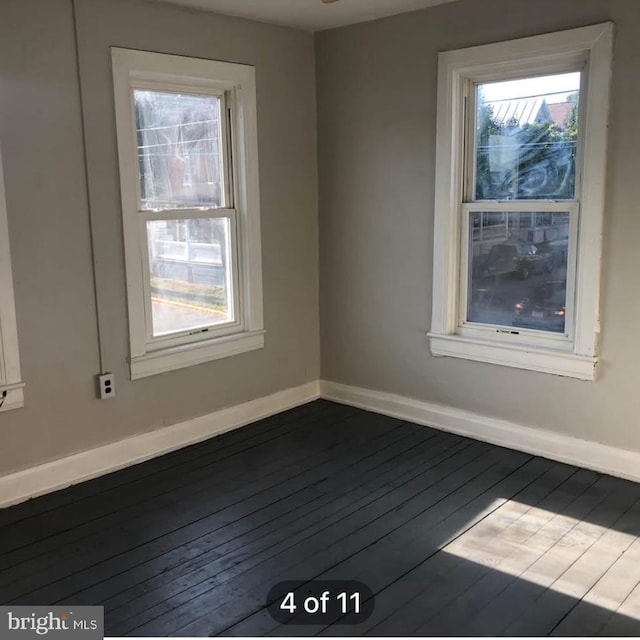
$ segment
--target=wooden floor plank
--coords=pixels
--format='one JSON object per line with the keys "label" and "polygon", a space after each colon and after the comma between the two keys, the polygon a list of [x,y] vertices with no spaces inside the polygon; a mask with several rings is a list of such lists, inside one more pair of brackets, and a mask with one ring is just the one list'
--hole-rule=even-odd
{"label": "wooden floor plank", "polygon": [[472,445],[468,442],[440,449],[434,446],[434,457],[426,459],[419,472],[414,471],[399,479],[392,487],[377,491],[337,512],[337,517],[331,518],[320,525],[304,531],[283,543],[249,558],[250,562],[245,562],[228,567],[226,561],[222,567],[212,567],[213,576],[204,581],[190,585],[188,589],[181,589],[155,606],[145,606],[141,614],[134,619],[127,621],[127,626],[152,620],[154,616],[167,612],[180,605],[188,602],[195,597],[237,576],[249,566],[261,569],[258,576],[267,571],[276,571],[281,566],[277,556],[282,553],[301,554],[316,547],[323,548],[331,543],[332,539],[347,536],[350,530],[356,530],[368,519],[374,519],[393,509],[393,505],[397,503],[397,496],[413,491],[415,483],[428,474],[432,470],[430,476],[433,483],[444,465],[452,465],[451,459],[457,458],[455,464],[461,465],[471,457],[479,455],[477,450],[472,449]]}
{"label": "wooden floor plank", "polygon": [[284,553],[270,558],[253,569],[242,574],[240,598],[233,587],[215,578],[174,598],[166,598],[159,608],[146,611],[144,615],[150,621],[126,632],[154,634],[160,629],[167,634],[181,629],[204,611],[211,611],[220,625],[231,619],[237,620],[246,616],[246,607],[264,606],[264,594],[274,584],[283,580],[314,575],[334,563],[333,554],[349,555],[362,546],[366,546],[404,522],[410,513],[423,511],[442,497],[491,464],[486,455],[490,448],[479,443],[472,443],[464,449],[430,467],[426,472],[334,524],[320,529],[307,539],[287,549]]}
{"label": "wooden floor plank", "polygon": [[[386,554],[398,553],[397,562],[403,552],[411,548],[416,537],[439,525],[466,503],[467,499],[483,493],[486,489],[502,479],[531,458],[522,454],[501,452],[498,462],[493,451],[452,475],[450,482],[445,482],[438,492],[426,491],[427,502],[412,501],[410,509],[397,508],[393,514],[395,520],[389,530],[380,532],[376,526],[372,531],[366,527],[356,534],[351,536],[339,547],[335,546],[288,571],[290,579],[297,580],[319,575],[344,563],[352,567],[350,560],[355,557],[360,561],[358,553],[368,548],[368,556],[372,547],[377,555],[375,568],[379,568],[381,559],[386,559]],[[230,622],[235,618],[245,618],[252,613],[251,606],[239,599],[235,608],[225,607],[224,613],[215,611],[180,631],[186,634],[205,635],[228,632]],[[252,611],[260,611],[264,606],[264,601],[271,585],[264,582],[251,588],[251,592],[262,605]],[[233,630],[240,635],[263,634],[261,623],[266,622],[269,627],[273,622],[260,615],[257,620],[258,628],[250,624],[251,632],[244,625],[242,630]],[[436,537],[446,535],[446,530],[437,530]],[[357,566],[355,580],[363,567]],[[376,531],[375,536],[366,535]],[[339,575],[335,575],[334,579],[340,579]]]}
{"label": "wooden floor plank", "polygon": [[[410,634],[432,612],[439,611],[449,603],[456,602],[456,595],[463,592],[489,571],[486,567],[476,566],[475,573],[457,559],[463,554],[467,540],[472,540],[474,545],[478,544],[479,531],[482,540],[491,537],[484,547],[492,564],[496,565],[512,552],[512,546],[519,550],[521,544],[526,544],[527,536],[521,536],[516,545],[510,544],[514,531],[525,529],[532,535],[536,523],[531,522],[530,512],[536,507],[546,505],[559,508],[579,494],[586,487],[585,482],[594,482],[598,475],[591,473],[589,478],[580,477],[585,473],[565,465],[555,464],[545,473],[540,480],[527,487],[513,498],[519,502],[508,501],[474,527],[472,535],[463,535],[444,547],[457,553],[439,553],[431,558],[426,558],[410,571],[376,595],[377,606],[371,618],[364,623],[347,627],[342,625],[326,629],[323,635],[364,635],[368,633],[384,635],[397,628],[399,634]],[[468,600],[464,596],[454,609],[454,617],[460,618],[459,606],[465,607]]]}
{"label": "wooden floor plank", "polygon": [[[636,487],[625,490],[626,484],[610,478],[605,478],[582,495],[569,513],[553,519],[536,537],[533,543],[523,547],[521,557],[493,577],[499,586],[490,602],[456,625],[462,634],[498,635],[515,620],[603,534],[607,526],[616,522],[635,500]],[[418,634],[427,630],[442,631],[432,620],[415,630]],[[584,519],[597,512],[599,525]],[[558,529],[562,535],[556,539]],[[551,542],[547,539],[551,533]]]}
{"label": "wooden floor plank", "polygon": [[[575,603],[570,612],[555,626],[550,635],[557,636],[597,636],[613,617],[640,581],[640,542],[636,532],[632,543],[628,549],[624,551],[611,567],[581,599]],[[640,630],[636,626],[634,635],[640,635]]]}
{"label": "wooden floor plank", "polygon": [[[279,546],[286,546],[305,536],[316,526],[340,519],[367,500],[372,500],[394,483],[399,483],[403,480],[402,472],[410,473],[426,459],[459,444],[459,440],[423,429],[407,441],[408,450],[398,454],[394,447],[387,447],[380,465],[373,464],[369,471],[360,467],[331,475],[323,485],[318,499],[313,499],[308,491],[283,501],[273,519],[266,519],[264,525],[253,516],[244,528],[233,527],[233,531],[225,530],[209,533],[182,546],[170,546],[164,556],[155,556],[141,564],[135,565],[140,555],[122,557],[128,571],[74,596],[82,603],[101,602],[108,611],[126,605],[130,614],[137,606],[144,611],[148,605],[137,600],[142,596],[149,604],[157,594],[152,593],[158,589],[165,591],[176,579],[194,585],[214,569],[209,565],[219,560],[236,564],[241,559],[258,561],[258,554],[277,551]],[[303,505],[287,512],[284,504],[294,498]],[[210,550],[218,554],[219,558],[209,557]],[[396,444],[404,446],[405,439]]]}
{"label": "wooden floor plank", "polygon": [[639,503],[635,502],[616,522],[612,523],[612,528],[604,531],[597,540],[526,609],[521,611],[517,620],[504,629],[506,635],[548,635],[571,610],[593,587],[633,543],[634,537],[626,532],[630,529],[637,531],[640,524],[640,512]]}
{"label": "wooden floor plank", "polygon": [[[325,444],[316,448],[315,453],[309,455],[306,441],[299,442],[299,459],[286,460],[290,463],[283,466],[283,459],[276,455],[263,461],[255,458],[255,452],[237,467],[237,477],[215,485],[216,491],[199,487],[198,492],[185,496],[181,487],[178,492],[151,499],[137,509],[128,507],[118,512],[113,520],[70,533],[72,542],[85,534],[76,544],[59,548],[60,538],[66,539],[67,535],[55,536],[57,553],[42,553],[13,569],[10,584],[0,577],[0,601],[8,601],[7,592],[25,595],[44,584],[60,579],[85,566],[93,566],[102,560],[172,532],[180,538],[185,527],[193,523],[206,529],[237,519],[238,515],[250,513],[258,508],[324,477],[323,463],[333,464],[335,454],[331,451],[354,437],[369,438],[399,425],[399,421],[379,416],[361,415],[325,425],[320,437]],[[45,544],[51,539],[46,539],[39,545],[48,551],[51,545]],[[354,422],[349,429],[345,424],[349,421]]]}
{"label": "wooden floor plank", "polygon": [[[100,530],[113,513],[126,518],[126,506],[133,512],[156,497],[164,501],[169,493],[179,498],[207,487],[214,480],[218,482],[237,477],[238,458],[247,460],[251,453],[258,457],[267,452],[273,457],[280,456],[283,464],[287,463],[287,454],[295,460],[299,459],[299,451],[308,439],[318,435],[313,427],[320,421],[337,425],[342,421],[358,417],[355,411],[337,411],[293,420],[233,443],[214,452],[199,452],[196,458],[189,456],[186,461],[182,459],[163,473],[131,483],[112,501],[110,495],[102,496],[102,500],[87,500],[80,504],[74,503],[32,518],[26,527],[22,521],[2,528],[1,532],[4,543],[0,557],[0,568],[7,568],[13,562],[24,562],[29,556],[32,547],[38,550],[55,548],[71,541],[70,536],[85,536],[92,530]],[[46,543],[33,547],[33,543],[45,539]]]}
{"label": "wooden floor plank", "polygon": [[638,583],[629,595],[618,608],[603,628],[599,631],[598,635],[619,637],[626,636],[638,636],[638,620],[640,620],[640,583]]}
{"label": "wooden floor plank", "polygon": [[[590,472],[579,471],[572,476],[538,505],[532,506],[500,533],[497,542],[505,547],[494,563],[479,564],[465,559],[463,549],[458,549],[455,542],[442,550],[438,557],[420,567],[414,579],[426,582],[426,586],[396,614],[387,619],[382,625],[371,630],[371,634],[382,633],[396,624],[407,633],[416,633],[418,629],[448,629],[472,619],[475,613],[488,603],[513,580],[512,574],[518,575],[529,566],[571,526],[573,521],[566,521],[566,529],[553,522],[554,518],[561,517],[563,511],[579,502],[585,490],[591,486],[598,476]],[[445,575],[445,580],[430,580],[430,575]],[[474,627],[468,627],[465,632],[471,634],[475,633]],[[515,549],[508,543],[515,538]],[[472,540],[476,532],[472,531],[469,536]]]}
{"label": "wooden floor plank", "polygon": [[[107,635],[442,635],[640,635],[640,485],[329,402],[318,400],[167,455],[0,512],[0,601],[10,603],[104,605]],[[361,580],[375,592],[376,609],[368,621],[354,626],[349,616],[326,618],[318,625],[280,624],[268,616],[265,599],[270,587],[283,580]]]}
{"label": "wooden floor plank", "polygon": [[[383,496],[388,489],[376,490],[376,483],[364,487],[364,492],[359,490],[343,492],[339,499],[320,510],[272,534],[253,539],[242,537],[217,549],[222,556],[193,568],[188,566],[178,568],[173,574],[160,576],[157,580],[147,581],[103,603],[108,608],[114,601],[122,607],[116,611],[118,620],[125,620],[127,625],[141,624],[166,609],[167,603],[163,602],[161,607],[157,607],[159,588],[166,601],[168,594],[172,603],[186,601],[210,588],[212,584],[228,582],[249,569],[269,560],[314,536],[319,528],[325,528],[342,520]],[[428,453],[440,459],[459,446],[453,448],[446,441],[435,447]],[[397,484],[405,483],[407,478],[399,478]]]}
{"label": "wooden floor plank", "polygon": [[[141,582],[140,577],[149,578],[159,574],[162,578],[162,585],[166,585],[170,579],[184,579],[185,574],[224,556],[229,549],[241,546],[246,554],[247,537],[254,535],[263,543],[270,528],[282,527],[282,521],[296,523],[308,511],[315,515],[325,502],[331,502],[338,497],[336,490],[338,481],[352,487],[369,476],[375,479],[379,466],[405,452],[411,452],[415,447],[443,436],[427,429],[413,431],[402,429],[402,433],[396,434],[395,430],[379,436],[344,443],[345,449],[341,455],[315,469],[317,474],[302,489],[288,493],[249,514],[224,524],[214,531],[209,520],[204,535],[193,536],[202,531],[201,526],[181,530],[183,544],[177,546],[172,538],[160,538],[108,559],[83,572],[76,573],[34,593],[32,597],[59,597],[61,601],[74,598],[77,603],[99,601],[109,608],[115,605],[108,599],[115,595],[117,599],[130,604],[133,594],[127,590]],[[146,581],[138,590],[147,594],[152,586]],[[354,467],[358,469],[358,475],[354,474]]]}
{"label": "wooden floor plank", "polygon": [[[553,463],[538,458],[527,461],[504,475],[494,475],[495,482],[486,486],[481,476],[447,499],[452,505],[451,513],[439,522],[433,511],[429,514],[429,521],[423,518],[407,524],[382,540],[318,577],[322,580],[342,580],[355,579],[366,584],[376,595],[409,572],[426,559],[435,555],[443,547],[483,521],[507,502],[511,496],[518,493],[538,480]],[[271,620],[269,635],[314,635],[325,629],[325,624],[314,627],[296,625],[295,620],[285,627],[275,627]],[[327,618],[327,622],[334,624],[337,633],[350,630],[348,621],[337,618]],[[244,635],[252,628],[245,625],[232,631],[234,635]],[[263,627],[259,634],[267,632]]]}
{"label": "wooden floor plank", "polygon": [[46,513],[73,503],[81,510],[87,502],[106,497],[106,492],[112,492],[133,482],[151,477],[156,473],[197,458],[203,455],[210,455],[212,451],[222,451],[226,448],[251,439],[272,429],[281,430],[293,422],[297,422],[314,415],[318,416],[335,411],[335,404],[321,399],[254,422],[240,429],[227,432],[218,436],[163,455],[159,457],[55,492],[26,501],[10,508],[0,509],[0,527],[10,525]]}

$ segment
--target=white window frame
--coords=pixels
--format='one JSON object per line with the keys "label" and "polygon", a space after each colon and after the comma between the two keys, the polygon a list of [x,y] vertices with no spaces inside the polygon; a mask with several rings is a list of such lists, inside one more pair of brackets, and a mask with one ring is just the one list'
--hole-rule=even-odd
{"label": "white window frame", "polygon": [[[438,86],[432,323],[428,335],[433,356],[450,356],[590,380],[594,380],[597,361],[602,234],[605,188],[607,130],[613,35],[613,23],[597,25],[453,51],[439,53]],[[467,254],[462,249],[470,211],[489,211],[504,207],[504,203],[472,200],[465,186],[467,171],[465,160],[467,113],[473,84],[558,73],[582,69],[580,136],[576,178],[576,201],[509,201],[510,210],[571,211],[570,251],[576,257],[574,274],[568,273],[567,334],[556,336],[549,332],[526,330],[510,331],[507,327],[472,325],[464,322],[466,306]]]}
{"label": "white window frame", "polygon": [[[129,319],[131,379],[135,379],[259,349],[264,346],[258,161],[255,68],[245,65],[118,48],[111,48],[120,177]],[[225,208],[176,209],[157,213],[139,210],[139,176],[133,91],[139,88],[216,96],[221,99],[223,130],[229,124],[223,136],[226,163],[223,169],[233,175],[233,180],[225,180],[225,187],[232,184],[226,194]],[[229,220],[232,246],[232,285],[235,313],[233,321],[201,330],[172,333],[166,336],[154,337],[151,327],[150,287],[146,221],[155,219],[224,218]]]}
{"label": "white window frame", "polygon": [[24,406],[24,384],[21,377],[17,328],[9,239],[5,189],[1,154],[0,157],[0,404],[0,411],[6,411]]}

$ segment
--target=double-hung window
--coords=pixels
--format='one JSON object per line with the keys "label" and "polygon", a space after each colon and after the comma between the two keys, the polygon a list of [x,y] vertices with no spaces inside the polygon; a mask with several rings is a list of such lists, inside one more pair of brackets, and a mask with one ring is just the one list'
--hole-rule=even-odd
{"label": "double-hung window", "polygon": [[452,356],[593,380],[597,354],[599,284],[612,26],[606,24],[439,54],[439,64],[433,310],[430,338],[433,355]]}
{"label": "double-hung window", "polygon": [[1,156],[0,158],[0,411],[21,407],[24,403],[24,385],[21,378],[17,330],[8,229],[5,193]]}
{"label": "double-hung window", "polygon": [[261,348],[264,343],[263,328],[255,86],[254,67],[243,65],[114,48],[112,54],[128,296],[132,379]]}

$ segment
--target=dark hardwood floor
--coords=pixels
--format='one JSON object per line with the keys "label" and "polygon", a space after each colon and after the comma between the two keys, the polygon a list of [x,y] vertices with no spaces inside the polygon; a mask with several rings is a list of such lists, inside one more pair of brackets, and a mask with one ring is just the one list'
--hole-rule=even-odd
{"label": "dark hardwood floor", "polygon": [[[0,511],[0,604],[104,604],[106,635],[162,636],[173,635],[639,635],[640,627],[640,485],[329,402],[319,400],[208,441],[98,479]],[[375,607],[368,621],[328,615],[320,624],[302,625],[295,615],[287,626],[274,621],[265,607],[270,588],[285,580],[358,580],[375,593]]]}

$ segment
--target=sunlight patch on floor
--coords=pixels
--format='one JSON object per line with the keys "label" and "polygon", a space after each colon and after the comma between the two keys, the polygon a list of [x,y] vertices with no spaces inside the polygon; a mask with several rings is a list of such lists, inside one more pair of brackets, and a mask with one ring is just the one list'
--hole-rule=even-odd
{"label": "sunlight patch on floor", "polygon": [[640,543],[634,535],[515,501],[508,501],[466,533],[445,546],[443,552],[538,585],[564,595],[635,618],[640,619]]}

